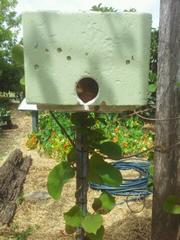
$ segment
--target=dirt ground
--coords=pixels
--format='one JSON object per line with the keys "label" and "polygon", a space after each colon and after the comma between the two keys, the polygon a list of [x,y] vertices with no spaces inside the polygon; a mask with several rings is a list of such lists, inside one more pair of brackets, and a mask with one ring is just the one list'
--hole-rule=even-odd
{"label": "dirt ground", "polygon": [[[13,239],[22,240],[25,238],[11,238],[10,233],[14,227],[20,232],[29,228],[31,228],[31,233],[27,240],[70,240],[74,239],[73,236],[67,235],[64,232],[64,226],[63,213],[69,210],[70,207],[74,205],[75,199],[74,195],[75,191],[75,179],[69,182],[64,188],[62,196],[60,201],[55,201],[48,196],[46,186],[48,173],[56,163],[56,161],[45,156],[41,156],[36,150],[28,150],[25,144],[27,139],[27,135],[31,132],[31,116],[26,113],[17,111],[15,106],[12,111],[12,123],[18,126],[10,130],[4,130],[0,138],[0,165],[4,162],[9,153],[16,148],[20,148],[24,155],[31,155],[33,160],[32,165],[26,179],[23,192],[23,200],[21,204],[19,204],[13,221],[10,227],[4,227],[0,228],[0,240],[4,240]],[[150,240],[151,220],[151,196],[143,202],[137,203],[138,202],[131,203],[130,210],[127,204],[118,205],[113,209],[111,213],[104,216],[105,234],[104,240]],[[89,210],[91,211],[90,205],[94,197],[97,197],[100,193],[89,189]],[[122,197],[117,197],[117,202],[124,200]],[[138,213],[137,213],[143,206],[144,203],[144,209]]]}

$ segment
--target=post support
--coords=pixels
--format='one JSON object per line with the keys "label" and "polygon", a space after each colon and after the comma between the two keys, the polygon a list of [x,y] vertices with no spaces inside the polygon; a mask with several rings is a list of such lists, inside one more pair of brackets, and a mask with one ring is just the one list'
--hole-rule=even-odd
{"label": "post support", "polygon": [[33,132],[38,130],[38,111],[31,111],[32,119],[32,130]]}
{"label": "post support", "polygon": [[[88,153],[87,132],[87,121],[88,113],[84,112],[79,112],[81,113],[78,113],[81,120],[81,125],[77,126],[76,127],[76,147],[78,158],[77,165],[76,186],[76,204],[82,209],[84,216],[87,214],[87,201],[88,181]],[[83,240],[85,239],[84,232],[82,228],[78,228],[77,231],[77,235],[76,239],[79,240]]]}

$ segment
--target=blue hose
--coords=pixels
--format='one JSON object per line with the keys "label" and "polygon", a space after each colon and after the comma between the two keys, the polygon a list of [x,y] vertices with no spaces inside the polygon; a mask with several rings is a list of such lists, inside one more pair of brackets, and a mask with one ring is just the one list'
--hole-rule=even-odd
{"label": "blue hose", "polygon": [[92,183],[90,185],[91,189],[105,191],[112,195],[127,196],[132,196],[144,198],[150,195],[152,191],[148,190],[149,169],[150,163],[149,161],[141,160],[132,160],[131,158],[131,162],[123,160],[116,162],[112,164],[116,169],[123,170],[128,170],[132,169],[136,170],[140,174],[139,178],[133,179],[123,179],[123,181],[121,185],[117,187],[114,187],[103,184],[104,185]]}

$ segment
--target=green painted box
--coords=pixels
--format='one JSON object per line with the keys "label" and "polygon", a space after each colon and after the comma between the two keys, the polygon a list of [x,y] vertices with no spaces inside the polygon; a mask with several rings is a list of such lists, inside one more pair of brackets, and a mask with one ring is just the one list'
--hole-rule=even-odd
{"label": "green painted box", "polygon": [[90,105],[91,110],[96,106],[106,107],[110,111],[121,109],[124,107],[129,108],[146,104],[147,98],[148,75],[149,69],[151,21],[151,14],[123,13],[97,13],[93,12],[75,13],[63,13],[51,11],[45,12],[25,12],[23,15],[23,35],[25,59],[26,98],[28,103],[35,103],[43,106],[58,106],[63,109],[69,110],[84,109],[79,105]]}

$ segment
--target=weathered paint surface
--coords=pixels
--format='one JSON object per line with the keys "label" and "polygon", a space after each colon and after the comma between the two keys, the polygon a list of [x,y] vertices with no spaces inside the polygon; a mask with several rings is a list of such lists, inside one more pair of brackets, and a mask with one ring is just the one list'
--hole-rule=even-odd
{"label": "weathered paint surface", "polygon": [[50,11],[51,12],[27,12],[23,14],[23,27],[24,37],[25,59],[26,94],[27,102],[31,103],[66,106],[69,108],[79,105],[75,88],[77,81],[84,77],[90,77],[96,80],[99,86],[99,96],[93,105],[118,106],[136,106],[146,104],[149,66],[150,37],[151,25],[151,14],[121,13],[62,13]]}

